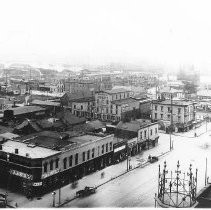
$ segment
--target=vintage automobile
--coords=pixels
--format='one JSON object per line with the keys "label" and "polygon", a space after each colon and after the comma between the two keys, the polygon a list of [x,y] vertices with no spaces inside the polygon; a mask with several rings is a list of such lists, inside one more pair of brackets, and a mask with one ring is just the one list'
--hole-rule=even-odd
{"label": "vintage automobile", "polygon": [[86,187],[82,190],[80,190],[76,192],[76,196],[79,197],[84,197],[95,193],[96,192],[96,188],[92,187]]}
{"label": "vintage automobile", "polygon": [[1,193],[0,194],[0,208],[6,208],[6,195]]}
{"label": "vintage automobile", "polygon": [[148,161],[151,163],[157,162],[158,161],[158,157],[157,156],[153,156],[149,155],[148,157]]}

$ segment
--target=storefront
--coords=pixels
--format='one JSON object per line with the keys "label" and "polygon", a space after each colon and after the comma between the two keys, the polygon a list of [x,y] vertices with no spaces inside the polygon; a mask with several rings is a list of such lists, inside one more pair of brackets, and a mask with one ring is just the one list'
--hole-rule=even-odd
{"label": "storefront", "polygon": [[113,159],[114,163],[118,163],[124,160],[125,160],[126,156],[127,145],[125,141],[124,141],[114,144],[114,157]]}

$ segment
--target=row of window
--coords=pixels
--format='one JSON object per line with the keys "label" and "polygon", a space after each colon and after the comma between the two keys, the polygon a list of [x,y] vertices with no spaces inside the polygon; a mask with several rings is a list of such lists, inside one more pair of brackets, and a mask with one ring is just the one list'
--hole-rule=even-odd
{"label": "row of window", "polygon": [[[129,97],[129,93],[124,93],[123,98],[121,92],[119,95],[119,99],[123,99],[127,97],[128,99]],[[117,100],[118,98],[118,94],[114,95],[112,95],[112,100]]]}
{"label": "row of window", "polygon": [[[144,130],[144,137],[146,140],[147,136],[147,130]],[[150,130],[150,134],[152,137],[153,133],[153,130],[151,128]],[[158,132],[158,129],[156,127],[155,129],[155,134],[159,133]],[[141,130],[140,135],[141,139],[142,137],[143,132]]]}
{"label": "row of window", "polygon": [[[171,115],[169,113],[167,116],[167,120],[170,120],[171,119]],[[155,119],[159,119],[158,118],[157,116],[158,116],[156,112],[155,115]],[[160,114],[160,119],[163,119],[163,114]],[[182,120],[181,119],[181,116],[178,116],[178,121]]]}
{"label": "row of window", "polygon": [[[92,148],[92,150],[88,150],[87,152],[83,152],[82,155],[82,160],[83,162],[86,161],[86,156],[88,161],[91,158],[89,157],[94,158],[95,156],[95,148]],[[101,154],[107,153],[108,151],[112,151],[113,147],[112,149],[113,145],[111,141],[109,144],[107,142],[106,144],[101,146]],[[73,165],[73,155],[72,155],[67,158],[66,156],[63,160],[63,168],[66,169],[67,169],[67,163],[69,159],[69,167],[72,167]],[[49,164],[50,166],[50,171],[54,169],[54,161],[55,163],[55,169],[58,169],[59,167],[59,159],[54,160],[56,161],[52,160],[51,160]],[[43,164],[44,168],[44,172],[45,174],[48,170],[48,164],[47,162]],[[78,165],[78,153],[76,153],[75,156],[75,165]],[[98,146],[98,157],[100,153],[100,146]]]}
{"label": "row of window", "polygon": [[[181,114],[181,108],[178,108],[178,114]],[[168,107],[168,112],[171,113],[171,107]],[[160,106],[160,109],[162,113],[163,111],[163,106]],[[157,111],[158,106],[156,104],[155,107],[155,111]]]}
{"label": "row of window", "polygon": [[[116,108],[115,113],[113,112],[112,108],[113,108],[111,104],[111,114],[119,114],[118,113],[118,106],[116,104]],[[109,109],[107,107],[105,110],[105,114],[109,114]],[[100,110],[98,106],[97,109],[98,114]]]}

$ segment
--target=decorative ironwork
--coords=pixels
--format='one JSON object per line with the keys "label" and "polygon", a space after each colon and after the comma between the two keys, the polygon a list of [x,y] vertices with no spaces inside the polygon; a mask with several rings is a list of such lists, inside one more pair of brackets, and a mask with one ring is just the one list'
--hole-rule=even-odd
{"label": "decorative ironwork", "polygon": [[162,171],[160,166],[159,164],[158,185],[158,191],[156,194],[155,198],[155,202],[156,204],[157,202],[160,207],[172,207],[181,208],[190,207],[194,205],[196,201],[197,183],[197,174],[198,172],[196,168],[195,175],[195,177],[192,171],[192,167],[191,163],[187,173],[183,173],[180,169],[180,164],[178,160],[177,164],[177,168],[173,173],[171,170],[170,174],[167,169],[167,165],[165,160],[163,169]]}

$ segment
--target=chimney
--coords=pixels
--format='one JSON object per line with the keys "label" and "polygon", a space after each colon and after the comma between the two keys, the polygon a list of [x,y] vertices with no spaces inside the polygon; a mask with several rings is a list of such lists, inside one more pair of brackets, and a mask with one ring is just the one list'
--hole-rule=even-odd
{"label": "chimney", "polygon": [[0,143],[0,150],[2,150],[2,145]]}
{"label": "chimney", "polygon": [[15,152],[15,154],[18,154],[18,149],[16,147]]}
{"label": "chimney", "polygon": [[29,153],[26,153],[26,157],[29,157]]}

